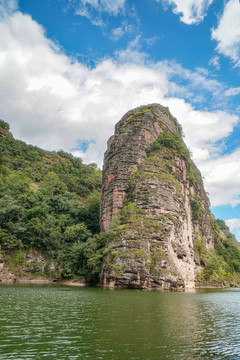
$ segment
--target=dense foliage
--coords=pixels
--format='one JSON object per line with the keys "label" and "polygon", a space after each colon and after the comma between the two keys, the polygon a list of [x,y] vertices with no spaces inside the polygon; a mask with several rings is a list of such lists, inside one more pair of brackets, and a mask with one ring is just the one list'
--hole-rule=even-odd
{"label": "dense foliage", "polygon": [[204,213],[204,211],[198,198],[196,195],[192,195],[190,198],[190,204],[191,208],[192,216],[193,221],[197,221],[201,219]]}
{"label": "dense foliage", "polygon": [[[47,152],[9,137],[0,137],[0,249],[3,255],[7,256],[12,253],[17,253],[21,254],[29,249],[33,249],[43,252],[45,256],[56,263],[59,270],[54,276],[71,277],[84,275],[89,280],[94,280],[100,271],[100,263],[102,251],[106,236],[99,234],[99,212],[100,202],[101,172],[95,164],[84,165],[82,160],[62,151],[55,153]],[[9,130],[8,124],[2,121],[1,126]]]}
{"label": "dense foliage", "polygon": [[[205,247],[204,240],[199,234],[196,234],[196,238],[194,243],[195,257],[203,266],[202,271],[198,275],[198,279],[200,282],[216,284],[235,285],[240,285],[240,248],[233,234],[229,233],[229,229],[223,220],[217,219],[216,221],[212,216],[212,227],[214,231],[214,249],[208,249]],[[222,231],[227,229],[228,233],[227,235]]]}
{"label": "dense foliage", "polygon": [[151,152],[153,151],[160,150],[164,147],[177,151],[183,155],[184,155],[186,159],[190,157],[189,152],[186,146],[182,140],[180,133],[176,132],[173,133],[166,130],[163,133],[158,136],[156,140],[152,142],[147,150],[147,152]]}

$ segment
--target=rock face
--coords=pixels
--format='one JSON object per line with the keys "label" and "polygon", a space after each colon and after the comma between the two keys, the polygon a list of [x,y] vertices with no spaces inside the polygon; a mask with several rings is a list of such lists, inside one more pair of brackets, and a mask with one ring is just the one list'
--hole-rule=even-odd
{"label": "rock face", "polygon": [[207,248],[213,248],[214,243],[208,199],[204,190],[201,175],[191,160],[189,153],[182,139],[180,126],[165,107],[157,104],[153,104],[130,110],[116,125],[114,135],[109,139],[104,161],[101,212],[100,222],[102,231],[112,231],[112,236],[107,248],[102,270],[101,279],[102,285],[113,287],[153,288],[166,289],[182,289],[186,287],[194,287],[197,272],[201,269],[201,265],[194,255],[194,239],[199,238],[203,239]]}
{"label": "rock face", "polygon": [[[44,256],[40,253],[31,251],[24,253],[22,251],[22,256],[24,256],[18,265],[14,264],[10,257],[6,260],[0,252],[0,283],[17,283],[38,282],[36,283],[45,282],[52,282],[52,279],[48,279],[41,276],[36,277],[36,273],[43,273],[48,263]],[[49,263],[49,269],[55,270],[55,266],[54,263]],[[11,260],[10,264],[8,260]]]}

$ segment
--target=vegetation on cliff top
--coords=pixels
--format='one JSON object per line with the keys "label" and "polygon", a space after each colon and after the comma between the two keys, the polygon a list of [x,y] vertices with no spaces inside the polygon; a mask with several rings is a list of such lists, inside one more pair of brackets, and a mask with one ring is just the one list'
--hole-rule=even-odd
{"label": "vegetation on cliff top", "polygon": [[172,153],[180,156],[183,157],[186,163],[187,168],[188,172],[188,176],[190,185],[192,186],[196,180],[199,180],[199,177],[192,165],[191,156],[191,154],[189,150],[185,144],[182,138],[182,133],[178,128],[178,131],[173,133],[166,130],[161,134],[157,137],[157,139],[150,144],[147,150],[148,157],[149,155],[150,157],[152,153],[165,148],[169,149]]}

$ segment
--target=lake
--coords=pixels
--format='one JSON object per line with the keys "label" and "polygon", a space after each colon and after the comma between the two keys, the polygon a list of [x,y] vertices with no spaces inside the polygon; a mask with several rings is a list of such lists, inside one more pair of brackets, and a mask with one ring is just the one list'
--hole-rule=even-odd
{"label": "lake", "polygon": [[194,291],[182,293],[133,290],[110,290],[98,288],[84,288],[47,285],[0,285],[0,360],[40,360],[44,359],[49,360],[98,359],[121,360],[208,359],[220,360],[227,359],[240,359],[240,289],[199,289]]}

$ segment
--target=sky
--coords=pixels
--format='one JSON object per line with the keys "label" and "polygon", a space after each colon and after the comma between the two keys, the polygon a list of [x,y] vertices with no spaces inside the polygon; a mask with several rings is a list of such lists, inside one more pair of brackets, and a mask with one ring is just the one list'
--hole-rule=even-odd
{"label": "sky", "polygon": [[211,204],[211,209],[215,216],[224,220],[240,241],[240,125],[239,117],[240,99],[240,0],[0,0],[0,118],[8,122],[15,138],[48,150],[64,150],[82,158],[85,163],[96,162],[101,168],[108,138],[113,134],[115,125],[127,111],[138,106],[153,103],[159,103],[168,107],[181,124],[185,135],[184,139],[191,151],[193,160],[201,171]]}

